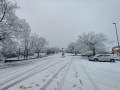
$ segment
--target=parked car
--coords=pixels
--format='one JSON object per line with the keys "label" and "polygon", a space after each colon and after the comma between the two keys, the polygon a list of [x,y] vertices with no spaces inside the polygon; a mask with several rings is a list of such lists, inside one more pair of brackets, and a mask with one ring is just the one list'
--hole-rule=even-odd
{"label": "parked car", "polygon": [[93,54],[88,54],[86,55],[88,58],[93,56]]}
{"label": "parked car", "polygon": [[82,53],[81,56],[86,56],[87,54],[86,53]]}
{"label": "parked car", "polygon": [[96,54],[96,55],[88,57],[89,61],[94,61],[94,58],[102,54]]}
{"label": "parked car", "polygon": [[115,58],[112,56],[108,54],[100,54],[93,56],[89,57],[89,61],[106,61],[115,62]]}
{"label": "parked car", "polygon": [[93,56],[93,54],[83,53],[82,52],[81,56],[87,56],[88,57]]}
{"label": "parked car", "polygon": [[89,61],[93,61],[93,57],[95,56],[92,56],[88,57]]}

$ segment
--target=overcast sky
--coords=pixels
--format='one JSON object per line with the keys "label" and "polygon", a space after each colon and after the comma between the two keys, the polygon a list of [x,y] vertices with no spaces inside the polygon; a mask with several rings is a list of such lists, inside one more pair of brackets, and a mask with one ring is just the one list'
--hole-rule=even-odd
{"label": "overcast sky", "polygon": [[71,42],[73,42],[77,40],[78,39],[78,35],[80,35],[85,32],[88,33],[89,31],[93,31],[96,33],[103,33],[107,35],[110,39],[111,40],[115,41],[110,47],[118,46],[117,45],[117,41],[115,27],[116,26],[111,23],[117,23],[117,26],[119,39],[120,41],[120,0],[10,0],[17,3],[21,8],[16,11],[17,16],[20,18],[24,18],[29,24],[31,28],[32,32],[34,32],[38,34],[38,35],[46,38],[49,42],[49,46],[59,46],[60,48],[65,47]]}

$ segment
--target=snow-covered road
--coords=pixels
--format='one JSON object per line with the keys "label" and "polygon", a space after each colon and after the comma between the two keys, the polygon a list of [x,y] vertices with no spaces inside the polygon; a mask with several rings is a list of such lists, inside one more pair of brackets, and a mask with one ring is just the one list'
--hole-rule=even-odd
{"label": "snow-covered road", "polygon": [[66,54],[66,56],[65,58],[61,58],[61,54],[58,54],[50,56],[30,61],[23,62],[28,64],[23,64],[16,66],[15,66],[8,68],[0,69],[0,90],[44,90],[120,90],[120,76],[119,78],[120,72],[120,61],[116,61],[115,63],[107,62],[96,62],[88,61],[87,59],[80,56],[74,56],[71,54]]}

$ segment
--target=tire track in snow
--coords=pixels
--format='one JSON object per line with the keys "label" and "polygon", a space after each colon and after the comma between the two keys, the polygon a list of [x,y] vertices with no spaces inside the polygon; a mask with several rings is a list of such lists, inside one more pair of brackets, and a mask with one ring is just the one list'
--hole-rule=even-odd
{"label": "tire track in snow", "polygon": [[[33,64],[32,64],[26,67],[20,68],[22,69],[14,70],[16,71],[6,73],[1,75],[0,73],[0,78],[5,78],[5,77],[13,74],[21,71],[27,69],[32,66],[32,67],[35,66],[35,68],[36,68],[45,63],[44,61],[41,65],[41,62]],[[33,68],[26,71],[27,72],[28,72],[32,70]],[[50,60],[45,61],[48,62]],[[41,61],[43,61],[42,59]]]}
{"label": "tire track in snow", "polygon": [[[31,65],[36,65],[36,63],[32,64],[31,63],[33,63],[33,61],[29,60],[28,61],[22,61],[18,63],[13,63],[13,64],[16,64],[17,67],[21,67],[22,65],[26,65],[27,64],[28,65],[29,64],[31,66]],[[7,71],[7,72],[3,73],[0,74],[0,77],[2,75],[13,72],[13,70],[12,71]],[[4,66],[10,65],[8,63],[7,65],[0,66],[1,68],[4,68],[4,69],[1,69],[0,72],[2,72],[2,70],[4,71],[4,69],[7,69],[7,68],[4,68]],[[41,60],[37,60],[37,63],[38,61],[44,61],[44,59]],[[49,59],[51,60],[51,59],[55,59],[50,57]],[[48,60],[48,58],[45,58],[45,60]],[[9,67],[8,68],[11,68],[15,66]],[[27,67],[24,67],[23,69]],[[24,62],[25,64],[23,64]],[[38,62],[41,63],[41,62]],[[17,65],[20,64],[20,65]],[[28,67],[30,67],[28,66]],[[39,58],[38,59],[39,59]],[[29,63],[30,63],[30,64]],[[38,64],[38,63],[37,64]],[[11,65],[11,64],[10,64]],[[21,69],[20,69],[21,70]],[[16,71],[16,70],[15,71]],[[19,71],[19,70],[18,70]]]}
{"label": "tire track in snow", "polygon": [[19,77],[20,77],[25,74],[33,71],[36,69],[41,67],[50,63],[51,61],[48,62],[48,61],[40,65],[38,65],[30,70],[28,70],[13,77],[8,79],[8,80],[3,81],[0,83],[0,87],[1,86]]}
{"label": "tire track in snow", "polygon": [[[69,63],[73,60],[70,61],[63,66],[58,72],[54,74],[52,78],[48,81],[46,83],[42,88],[39,89],[42,90],[46,90],[46,89],[49,85],[56,77]],[[55,87],[55,89],[56,89],[56,88]]]}
{"label": "tire track in snow", "polygon": [[84,71],[88,78],[95,90],[101,90],[99,88],[92,78],[84,67],[81,62],[80,60],[80,62],[82,67]]}
{"label": "tire track in snow", "polygon": [[60,82],[58,88],[57,86],[57,90],[62,90],[62,88],[64,84],[65,79],[67,75],[68,71],[72,61],[74,60],[72,59],[69,65],[65,71],[65,73],[64,73],[62,78]]}
{"label": "tire track in snow", "polygon": [[[65,60],[60,61],[52,65],[51,65],[45,68],[43,68],[45,65],[42,67],[43,69],[40,68],[41,70],[38,70],[31,73],[28,75],[18,80],[13,83],[10,84],[2,88],[2,89],[0,89],[0,90],[6,90],[13,86],[21,82],[21,81],[24,81],[26,79],[30,78],[31,76],[34,76],[36,74],[40,72],[43,71],[53,66],[59,64],[60,62],[63,62]],[[49,64],[48,62],[46,65]],[[8,82],[4,83],[5,84]],[[12,81],[12,80],[9,80]],[[17,77],[16,77],[17,78]]]}

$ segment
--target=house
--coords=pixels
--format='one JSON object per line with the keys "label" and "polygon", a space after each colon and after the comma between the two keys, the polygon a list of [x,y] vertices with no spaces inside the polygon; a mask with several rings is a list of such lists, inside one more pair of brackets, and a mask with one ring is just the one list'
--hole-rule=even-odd
{"label": "house", "polygon": [[119,46],[116,46],[112,48],[113,55],[114,54],[120,53],[119,52],[120,45],[119,48],[117,47]]}

